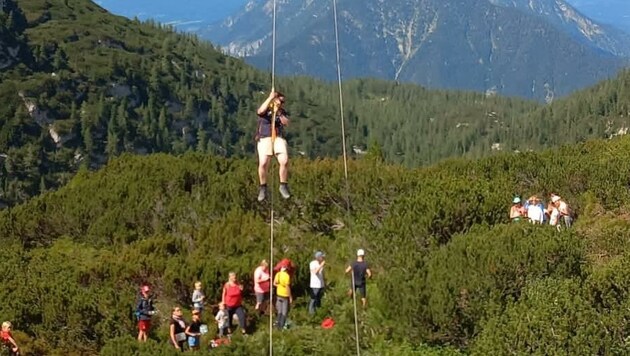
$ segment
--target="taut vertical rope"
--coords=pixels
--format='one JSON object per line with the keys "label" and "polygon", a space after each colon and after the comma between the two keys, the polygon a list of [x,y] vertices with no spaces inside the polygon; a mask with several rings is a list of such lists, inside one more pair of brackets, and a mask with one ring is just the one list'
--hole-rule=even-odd
{"label": "taut vertical rope", "polygon": [[[273,197],[274,175],[273,169],[270,169],[272,173],[271,181],[270,196],[270,252],[269,269],[271,281],[269,282],[273,283],[274,273],[274,256],[273,252],[274,246],[274,201]],[[276,39],[276,0],[273,0],[272,23],[272,52],[271,75],[271,91],[275,91],[275,61]],[[268,309],[269,313],[269,355],[273,356],[273,285],[270,285],[269,305]],[[277,109],[274,104],[271,127],[272,132],[271,145],[273,154],[274,149],[275,129],[275,122],[277,111]],[[273,157],[271,160],[270,166],[273,166]]]}
{"label": "taut vertical rope", "polygon": [[[340,52],[338,22],[337,5],[337,1],[333,0],[333,7],[334,25],[336,52],[337,79],[338,81],[339,99],[340,115],[342,142],[342,148],[344,167],[345,190],[346,200],[346,218],[349,229],[350,236],[352,237],[352,227],[350,221],[350,189],[348,169],[347,149],[345,129],[345,124],[343,100]],[[351,270],[354,316],[355,332],[356,350],[357,356],[360,356],[360,350],[359,333],[357,309],[357,305],[355,285],[354,271]]]}

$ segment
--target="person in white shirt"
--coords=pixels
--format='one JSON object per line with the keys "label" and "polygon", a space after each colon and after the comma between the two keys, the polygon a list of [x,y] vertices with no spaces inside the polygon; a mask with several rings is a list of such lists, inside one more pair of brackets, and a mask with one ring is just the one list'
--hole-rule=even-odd
{"label": "person in white shirt", "polygon": [[540,204],[540,200],[537,196],[533,196],[528,199],[527,215],[531,223],[538,224],[542,224],[544,220],[544,211]]}
{"label": "person in white shirt", "polygon": [[559,220],[560,214],[558,210],[553,203],[550,202],[547,207],[546,211],[549,216],[549,223],[550,225],[555,227],[558,231],[560,231],[560,227]]}
{"label": "person in white shirt", "polygon": [[321,307],[321,301],[323,294],[325,286],[323,270],[325,265],[325,255],[322,251],[315,252],[315,259],[311,261],[309,266],[310,270],[310,287],[311,293],[309,305],[309,313],[314,314],[317,308]]}

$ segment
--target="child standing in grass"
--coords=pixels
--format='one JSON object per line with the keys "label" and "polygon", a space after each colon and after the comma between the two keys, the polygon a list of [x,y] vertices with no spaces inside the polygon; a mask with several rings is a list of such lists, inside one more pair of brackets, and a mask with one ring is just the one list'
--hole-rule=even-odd
{"label": "child standing in grass", "polygon": [[202,290],[202,283],[198,280],[194,285],[194,290],[192,296],[193,308],[201,313],[203,310],[204,306],[205,296]]}
{"label": "child standing in grass", "polygon": [[228,318],[228,314],[224,303],[220,303],[219,306],[219,310],[216,315],[215,319],[218,325],[218,336],[221,337],[226,336],[228,332],[228,325],[229,327]]}

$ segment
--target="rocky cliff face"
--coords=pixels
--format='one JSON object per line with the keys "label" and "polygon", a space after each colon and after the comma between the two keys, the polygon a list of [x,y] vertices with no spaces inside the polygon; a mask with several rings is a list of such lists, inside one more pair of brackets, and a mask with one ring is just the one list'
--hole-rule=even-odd
{"label": "rocky cliff face", "polygon": [[[432,87],[473,90],[543,99],[570,92],[613,74],[626,63],[624,56],[630,53],[629,41],[625,35],[586,18],[562,0],[339,0],[338,5],[344,77],[374,77],[414,82]],[[277,72],[284,74],[307,74],[329,79],[335,79],[333,17],[330,3],[310,0],[277,0]],[[271,47],[271,1],[251,0],[239,13],[220,24],[205,30],[202,34],[221,45],[228,53],[246,58],[249,62],[262,68],[269,68]]]}

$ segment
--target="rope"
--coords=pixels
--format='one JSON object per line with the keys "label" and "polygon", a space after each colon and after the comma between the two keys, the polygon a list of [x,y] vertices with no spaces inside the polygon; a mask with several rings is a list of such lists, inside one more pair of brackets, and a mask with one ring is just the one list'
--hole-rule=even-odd
{"label": "rope", "polygon": [[273,0],[272,23],[272,52],[271,75],[271,85],[273,91],[275,87],[275,60],[276,38],[276,0]]}
{"label": "rope", "polygon": [[[351,238],[352,236],[352,226],[350,222],[350,189],[348,169],[347,148],[346,142],[345,125],[342,84],[341,67],[338,24],[337,1],[333,0],[333,7],[334,25],[336,52],[336,57],[337,75],[339,95],[340,118],[341,124],[342,148],[344,167],[345,192],[346,198],[346,218]],[[353,305],[355,330],[356,352],[357,356],[360,356],[359,327],[358,323],[356,294],[355,285],[354,271],[351,269]]]}
{"label": "rope", "polygon": [[[273,191],[275,174],[273,170],[273,157],[270,164],[271,176],[271,181],[270,196],[270,249],[269,262],[270,282],[273,282],[274,274],[273,270],[274,268],[273,255],[274,243],[274,196]],[[272,52],[271,75],[271,90],[275,92],[275,61],[276,39],[276,0],[273,0],[272,23]],[[269,304],[268,308],[269,314],[269,355],[273,356],[273,286],[270,286]],[[275,134],[275,125],[276,109],[274,104],[274,107],[272,117],[272,135]],[[271,138],[272,154],[274,147],[274,137]]]}

